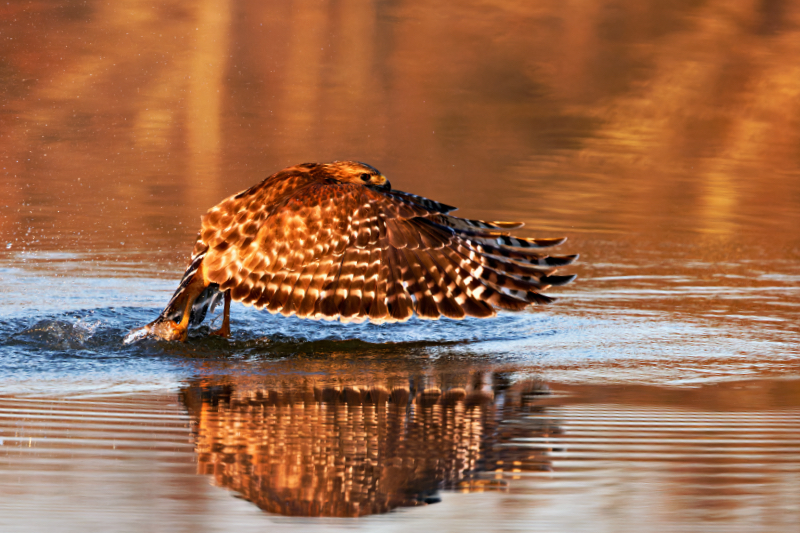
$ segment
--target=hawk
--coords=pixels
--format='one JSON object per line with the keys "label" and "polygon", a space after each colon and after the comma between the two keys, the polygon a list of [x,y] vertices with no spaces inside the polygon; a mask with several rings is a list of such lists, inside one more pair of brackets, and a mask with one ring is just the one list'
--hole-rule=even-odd
{"label": "hawk", "polygon": [[379,323],[405,321],[415,314],[422,319],[485,317],[495,316],[495,308],[519,310],[533,304],[546,304],[554,300],[541,292],[549,287],[567,284],[576,276],[554,276],[555,268],[572,263],[578,255],[550,256],[539,251],[565,242],[564,238],[515,238],[507,231],[521,227],[523,223],[472,220],[451,216],[454,207],[391,188],[389,181],[375,167],[355,161],[337,161],[325,164],[302,164],[277,172],[255,186],[227,198],[204,214],[189,266],[172,298],[156,320],[129,335],[126,342],[148,335],[167,340],[186,340],[188,327],[200,324],[211,309],[224,298],[223,323],[213,334],[230,336],[230,305],[232,300],[276,313],[304,318]]}

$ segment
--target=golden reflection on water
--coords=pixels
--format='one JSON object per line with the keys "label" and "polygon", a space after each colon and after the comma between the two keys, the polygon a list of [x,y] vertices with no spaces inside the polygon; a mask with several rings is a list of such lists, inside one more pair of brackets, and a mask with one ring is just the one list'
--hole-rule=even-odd
{"label": "golden reflection on water", "polygon": [[[502,374],[494,375],[496,383],[483,383],[489,377],[479,374],[461,376],[465,386],[442,389],[434,384],[442,379],[428,376],[429,386],[377,384],[372,386],[327,386],[306,381],[296,388],[257,388],[237,386],[236,379],[198,380],[182,390],[181,397],[190,414],[198,459],[198,473],[213,476],[215,484],[233,490],[266,511],[292,516],[358,516],[386,512],[401,506],[414,506],[438,502],[437,491],[444,488],[464,491],[503,490],[508,487],[504,474],[550,470],[547,448],[540,442],[560,432],[555,420],[530,417],[542,411],[536,401],[549,390],[539,381],[504,383]],[[537,439],[538,445],[524,445],[524,439]]]}
{"label": "golden reflection on water", "polygon": [[[627,496],[626,510],[645,502],[661,526],[688,521],[744,524],[743,510],[783,509],[787,514],[774,522],[780,528],[796,509],[790,495],[795,473],[798,391],[796,381],[737,382],[684,390],[642,386],[553,385],[553,391],[539,380],[515,380],[508,372],[434,373],[423,376],[409,376],[404,385],[398,377],[359,386],[348,378],[335,385],[306,378],[277,380],[268,377],[261,386],[251,378],[221,377],[194,380],[181,390],[181,399],[190,416],[199,474],[210,476],[215,485],[232,490],[267,512],[295,516],[359,516],[439,502],[441,489],[464,492],[501,491],[528,497],[531,506],[542,493],[554,492],[568,501],[552,504],[564,508],[575,493],[590,493],[593,502],[612,503],[614,496],[598,489],[605,485],[625,492],[636,489],[644,475],[650,482],[641,486],[642,496]],[[766,497],[791,498],[766,504]]]}
{"label": "golden reflection on water", "polygon": [[[384,525],[414,526],[421,519],[427,527],[468,531],[485,529],[486,522],[524,531],[605,529],[795,531],[800,504],[796,478],[800,473],[800,436],[797,379],[768,379],[711,384],[682,389],[643,385],[569,385],[516,377],[516,372],[441,367],[426,372],[331,376],[319,380],[305,372],[269,375],[220,375],[225,365],[210,365],[206,377],[185,383],[178,394],[3,395],[0,399],[0,527],[8,531],[124,526],[126,530],[147,531],[180,526],[198,531],[214,531],[234,526],[244,531],[303,527],[309,530],[328,530],[330,522],[275,522],[275,515],[251,512],[211,484],[231,491],[272,514],[353,517],[434,503],[434,511],[394,514]],[[376,528],[380,524],[358,521],[337,524],[344,527]],[[447,497],[446,491],[464,492],[471,496]]]}

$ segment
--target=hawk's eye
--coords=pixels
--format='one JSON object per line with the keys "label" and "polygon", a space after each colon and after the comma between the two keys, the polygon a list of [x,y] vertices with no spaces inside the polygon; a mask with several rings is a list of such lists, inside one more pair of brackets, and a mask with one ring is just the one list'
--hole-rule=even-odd
{"label": "hawk's eye", "polygon": [[371,177],[370,174],[366,173],[364,173],[360,175],[360,179],[365,182],[366,182],[370,181]]}

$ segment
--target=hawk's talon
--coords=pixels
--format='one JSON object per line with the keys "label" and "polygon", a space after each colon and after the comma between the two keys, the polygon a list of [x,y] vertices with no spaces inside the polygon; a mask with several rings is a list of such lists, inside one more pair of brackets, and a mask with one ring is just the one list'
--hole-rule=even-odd
{"label": "hawk's talon", "polygon": [[170,341],[177,340],[183,342],[187,340],[188,336],[188,328],[177,323],[171,320],[158,321],[158,320],[146,326],[151,335],[162,340]]}

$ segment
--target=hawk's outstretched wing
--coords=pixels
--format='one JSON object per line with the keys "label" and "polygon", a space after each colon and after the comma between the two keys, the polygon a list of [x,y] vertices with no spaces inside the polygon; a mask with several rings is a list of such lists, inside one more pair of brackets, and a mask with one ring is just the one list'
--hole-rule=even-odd
{"label": "hawk's outstretched wing", "polygon": [[553,301],[541,293],[545,288],[570,282],[575,276],[553,276],[556,267],[572,263],[577,256],[547,256],[541,249],[562,243],[565,239],[523,239],[510,236],[507,231],[523,224],[462,219],[448,214],[455,208],[404,192],[321,178],[314,165],[304,165],[278,173],[256,186],[223,201],[204,216],[192,260],[202,259],[206,278],[221,291],[230,290],[232,299],[277,313],[315,319],[383,322],[406,321],[416,312],[420,318],[433,319],[443,316],[459,319],[468,316],[487,317],[495,314],[494,306],[513,310]]}

